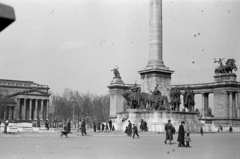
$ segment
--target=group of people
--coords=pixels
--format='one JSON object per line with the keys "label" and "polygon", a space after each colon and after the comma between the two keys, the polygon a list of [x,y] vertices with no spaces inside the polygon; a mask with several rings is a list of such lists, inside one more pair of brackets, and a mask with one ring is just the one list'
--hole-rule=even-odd
{"label": "group of people", "polygon": [[[177,141],[179,142],[178,145],[178,147],[190,147],[190,144],[189,144],[191,140],[190,135],[190,133],[189,132],[185,132],[184,127],[185,123],[186,122],[182,121],[180,127],[179,125],[178,133],[178,137]],[[175,133],[175,129],[171,123],[171,120],[168,120],[168,122],[165,126],[166,135],[166,139],[165,139],[164,143],[167,144],[167,140],[169,140],[171,145],[171,141],[173,140],[173,134]],[[185,143],[186,141],[186,145]]]}
{"label": "group of people", "polygon": [[112,125],[112,121],[110,118],[110,120],[104,123],[105,122],[100,123],[102,122],[97,122],[97,125],[94,121],[93,126],[94,133],[95,132],[99,132],[97,133],[102,132],[106,132],[115,131],[115,128],[113,124]]}
{"label": "group of people", "polygon": [[140,129],[143,131],[148,131],[147,122],[142,119],[141,118]]}
{"label": "group of people", "polygon": [[139,136],[137,127],[134,123],[133,125],[129,119],[128,121],[128,126],[126,126],[125,132],[127,135],[128,136],[133,137],[134,140],[136,134],[137,137],[138,136],[139,139]]}

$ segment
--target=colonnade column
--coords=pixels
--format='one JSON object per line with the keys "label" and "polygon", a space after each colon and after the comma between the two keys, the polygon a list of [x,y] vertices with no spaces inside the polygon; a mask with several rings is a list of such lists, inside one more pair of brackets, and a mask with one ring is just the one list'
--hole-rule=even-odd
{"label": "colonnade column", "polygon": [[34,116],[34,120],[37,120],[38,117],[37,117],[38,103],[37,101],[39,100],[35,99],[35,103]]}
{"label": "colonnade column", "polygon": [[43,100],[41,100],[41,105],[40,116],[40,120],[43,120]]}
{"label": "colonnade column", "polygon": [[3,108],[4,112],[4,120],[5,120],[7,115],[7,111],[6,106]]}
{"label": "colonnade column", "polygon": [[30,102],[29,105],[29,120],[32,120],[32,99],[30,99],[29,102]]}
{"label": "colonnade column", "polygon": [[20,99],[17,99],[17,104],[15,109],[14,110],[14,118],[18,120],[20,119],[20,114],[19,116],[20,112]]}
{"label": "colonnade column", "polygon": [[11,120],[12,118],[11,119],[12,115],[12,106],[8,106],[8,119]]}
{"label": "colonnade column", "polygon": [[202,94],[202,117],[205,118],[205,110],[204,112],[205,102],[204,103],[205,99],[204,101],[205,97],[204,93],[202,93]]}
{"label": "colonnade column", "polygon": [[49,100],[47,100],[46,109],[46,119],[48,119],[49,109]]}
{"label": "colonnade column", "polygon": [[237,117],[235,118],[240,118],[240,108],[238,104],[239,95],[237,91],[235,97],[235,104],[237,113]]}
{"label": "colonnade column", "polygon": [[25,120],[26,118],[26,99],[24,99],[24,103],[22,109],[22,120]]}
{"label": "colonnade column", "polygon": [[232,100],[233,102],[232,92],[229,92],[229,118],[232,118],[233,116],[233,103]]}

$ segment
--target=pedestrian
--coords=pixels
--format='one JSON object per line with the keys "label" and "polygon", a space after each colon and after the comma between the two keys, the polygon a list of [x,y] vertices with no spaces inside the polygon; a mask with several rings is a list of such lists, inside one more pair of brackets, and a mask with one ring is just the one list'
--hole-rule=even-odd
{"label": "pedestrian", "polygon": [[140,128],[142,132],[144,129],[144,121],[145,120],[141,119]]}
{"label": "pedestrian", "polygon": [[112,120],[110,118],[109,123],[109,129],[111,132],[112,128]]}
{"label": "pedestrian", "polygon": [[108,132],[108,122],[106,122],[106,132]]}
{"label": "pedestrian", "polygon": [[78,122],[78,128],[77,135],[78,137],[81,131],[81,128],[82,122],[80,118]]}
{"label": "pedestrian", "polygon": [[40,121],[38,117],[37,123],[37,127],[40,127]]}
{"label": "pedestrian", "polygon": [[125,132],[128,136],[128,126],[126,126],[125,131]]}
{"label": "pedestrian", "polygon": [[105,127],[104,123],[102,123],[102,132],[103,132]]}
{"label": "pedestrian", "polygon": [[144,120],[143,127],[144,131],[148,131],[147,124],[146,120],[145,122]]}
{"label": "pedestrian", "polygon": [[69,119],[67,123],[67,128],[69,134],[71,131],[71,120]]}
{"label": "pedestrian", "polygon": [[93,129],[95,133],[96,131],[96,125],[94,121],[93,125]]}
{"label": "pedestrian", "polygon": [[184,140],[185,133],[184,129],[184,125],[185,123],[186,122],[182,121],[180,127],[179,125],[178,136],[178,140],[177,141],[179,142],[178,147],[183,147],[181,146],[185,147]]}
{"label": "pedestrian", "polygon": [[163,143],[167,144],[167,140],[169,140],[170,142],[171,145],[171,142],[173,139],[173,131],[172,133],[173,127],[171,123],[171,120],[168,120],[168,122],[165,126],[166,135],[165,142]]}
{"label": "pedestrian", "polygon": [[45,129],[49,130],[49,122],[47,118],[45,121]]}
{"label": "pedestrian", "polygon": [[201,126],[200,131],[200,132],[203,137],[203,130]]}
{"label": "pedestrian", "polygon": [[190,147],[189,141],[190,142],[191,142],[190,133],[186,133],[188,134],[185,136],[186,145],[186,149],[188,147]]}
{"label": "pedestrian", "polygon": [[100,132],[100,128],[101,126],[100,122],[98,122],[97,126],[98,134]]}
{"label": "pedestrian", "polygon": [[85,133],[86,136],[87,135],[86,130],[86,123],[84,118],[81,125],[81,132],[83,137]]}
{"label": "pedestrian", "polygon": [[129,124],[128,125],[128,136],[131,136],[132,134],[132,125],[130,120],[128,120]]}
{"label": "pedestrian", "polygon": [[4,134],[7,134],[7,128],[9,123],[8,120],[5,121]]}
{"label": "pedestrian", "polygon": [[137,125],[136,127],[134,123],[133,125],[133,129],[132,127],[133,131],[133,140],[135,136],[135,133],[138,137],[139,138],[138,130],[137,129]]}
{"label": "pedestrian", "polygon": [[232,126],[229,127],[229,132],[232,133],[233,129],[232,130]]}
{"label": "pedestrian", "polygon": [[112,132],[116,131],[115,130],[115,128],[113,124],[112,126]]}

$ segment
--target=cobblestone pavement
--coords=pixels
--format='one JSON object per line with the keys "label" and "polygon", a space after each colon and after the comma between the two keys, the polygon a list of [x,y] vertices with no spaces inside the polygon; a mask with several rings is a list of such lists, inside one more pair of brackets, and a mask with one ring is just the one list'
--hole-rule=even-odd
{"label": "cobblestone pavement", "polygon": [[164,145],[165,134],[148,133],[139,133],[140,138],[133,139],[120,132],[114,133],[98,133],[88,132],[88,136],[77,136],[76,132],[70,134],[68,138],[60,138],[60,132],[53,133],[29,133],[7,134],[0,134],[0,158],[5,159],[69,159],[73,159],[78,158],[85,159],[155,159],[159,158],[168,159],[223,159],[236,159],[240,158],[240,133],[215,133],[205,134],[202,136],[199,134],[190,134],[192,141],[190,144],[192,148],[178,148],[176,140],[178,135],[174,135],[174,140],[173,144]]}

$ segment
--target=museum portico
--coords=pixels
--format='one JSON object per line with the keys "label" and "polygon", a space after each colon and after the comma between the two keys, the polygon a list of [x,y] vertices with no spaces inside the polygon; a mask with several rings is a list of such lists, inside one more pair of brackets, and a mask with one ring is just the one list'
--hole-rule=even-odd
{"label": "museum portico", "polygon": [[0,87],[2,98],[0,104],[1,102],[1,111],[0,118],[6,120],[28,120],[30,121],[39,119],[40,120],[44,120],[48,119],[49,103],[49,99],[50,95],[49,90],[50,89],[47,85],[43,85],[37,84],[31,81],[6,80],[0,79]]}

